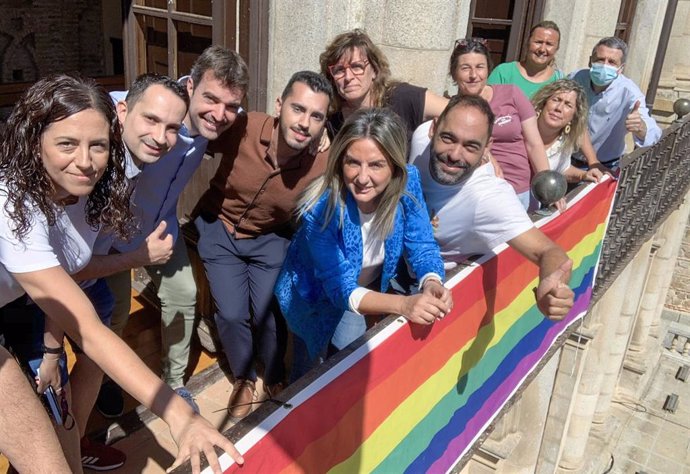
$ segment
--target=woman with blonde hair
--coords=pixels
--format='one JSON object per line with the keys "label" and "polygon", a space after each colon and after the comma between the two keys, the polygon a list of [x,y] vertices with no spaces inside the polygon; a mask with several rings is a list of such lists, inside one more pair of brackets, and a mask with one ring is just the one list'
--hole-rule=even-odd
{"label": "woman with blonde hair", "polygon": [[596,182],[603,175],[599,169],[581,170],[571,165],[571,155],[579,149],[586,136],[587,128],[588,109],[586,93],[578,83],[569,79],[562,79],[542,87],[534,96],[532,102],[538,117],[537,126],[545,147],[550,169],[561,172],[569,182],[578,182],[584,180]]}
{"label": "woman with blonde hair", "polygon": [[329,118],[328,127],[331,138],[337,134],[346,119],[353,113],[362,108],[387,107],[399,115],[407,131],[408,141],[416,128],[422,123],[439,115],[447,103],[447,99],[433,93],[424,88],[391,79],[391,73],[387,58],[363,30],[355,29],[343,33],[335,37],[319,57],[321,72],[328,77],[337,93],[333,113]]}
{"label": "woman with blonde hair", "polygon": [[[442,283],[444,272],[438,245],[435,240],[422,194],[418,170],[413,166],[407,166],[407,140],[404,127],[394,113],[385,109],[364,109],[356,112],[348,118],[332,146],[325,175],[312,183],[305,191],[298,205],[298,216],[302,224],[293,239],[275,289],[276,296],[288,324],[295,336],[295,353],[292,380],[302,375],[330,343],[335,350],[342,349],[367,331],[364,315],[400,314],[415,324],[431,324],[452,308],[451,295]],[[408,296],[388,294],[389,286],[403,252],[419,280],[420,293]]]}

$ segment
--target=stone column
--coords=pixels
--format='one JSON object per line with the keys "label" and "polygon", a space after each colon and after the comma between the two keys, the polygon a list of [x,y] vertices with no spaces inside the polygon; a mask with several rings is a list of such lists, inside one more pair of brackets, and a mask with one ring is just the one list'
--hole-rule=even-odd
{"label": "stone column", "polygon": [[659,335],[659,323],[666,301],[676,267],[680,250],[684,239],[686,226],[690,217],[690,192],[685,197],[678,210],[671,214],[665,227],[667,231],[666,238],[669,245],[668,252],[670,253],[668,270],[664,275],[660,287],[660,293],[655,313],[655,317],[652,321],[650,328],[650,334],[657,338]]}
{"label": "stone column", "polygon": [[652,238],[646,242],[626,269],[630,274],[626,288],[627,296],[624,300],[619,317],[614,322],[616,329],[609,346],[609,354],[603,378],[599,397],[593,420],[594,423],[603,423],[606,419],[612,398],[614,394],[622,366],[626,348],[630,340],[632,329],[634,325],[644,287],[646,282],[650,264],[650,255],[652,243]]}
{"label": "stone column", "polygon": [[549,404],[547,417],[534,473],[541,474],[551,474],[555,471],[562,448],[562,441],[568,426],[568,421],[573,410],[573,395],[582,377],[583,363],[587,355],[591,341],[589,334],[579,333],[573,333],[563,345],[560,352],[553,390]]}
{"label": "stone column", "polygon": [[538,463],[540,450],[548,413],[549,404],[554,388],[554,384],[559,366],[558,351],[545,365],[534,380],[532,380],[521,395],[518,426],[517,430],[519,435],[516,446],[510,454],[500,465],[501,472],[531,472]]}
{"label": "stone column", "polygon": [[687,195],[684,204],[677,210],[672,213],[657,233],[657,241],[661,244],[652,262],[648,280],[641,302],[640,308],[630,344],[628,356],[631,363],[646,365],[645,353],[651,328],[656,324],[661,312],[670,283],[681,243],[684,229],[688,219],[688,199]]}
{"label": "stone column", "polygon": [[587,325],[594,337],[584,363],[582,375],[573,398],[573,410],[569,418],[568,429],[562,443],[562,451],[558,464],[557,473],[569,472],[580,468],[582,464],[586,446],[588,440],[604,374],[602,368],[608,364],[609,346],[615,332],[616,326],[615,322],[619,315],[624,301],[627,295],[627,284],[630,272],[629,265],[618,277],[589,314]]}

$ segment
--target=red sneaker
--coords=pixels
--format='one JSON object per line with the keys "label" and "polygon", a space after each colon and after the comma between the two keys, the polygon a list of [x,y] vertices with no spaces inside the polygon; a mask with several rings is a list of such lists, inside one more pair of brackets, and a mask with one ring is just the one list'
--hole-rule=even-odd
{"label": "red sneaker", "polygon": [[86,437],[81,439],[81,461],[84,468],[100,471],[106,471],[115,469],[123,466],[127,456],[121,451],[101,443],[95,442],[90,440]]}

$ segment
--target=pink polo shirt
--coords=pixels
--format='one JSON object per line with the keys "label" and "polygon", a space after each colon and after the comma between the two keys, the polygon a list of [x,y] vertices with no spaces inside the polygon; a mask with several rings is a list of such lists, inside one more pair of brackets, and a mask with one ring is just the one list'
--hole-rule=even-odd
{"label": "pink polo shirt", "polygon": [[526,191],[530,188],[531,169],[522,132],[522,122],[535,116],[534,108],[521,90],[517,86],[506,84],[491,85],[493,92],[493,96],[489,104],[496,117],[492,134],[493,142],[491,152],[502,168],[505,180],[511,184],[518,194]]}

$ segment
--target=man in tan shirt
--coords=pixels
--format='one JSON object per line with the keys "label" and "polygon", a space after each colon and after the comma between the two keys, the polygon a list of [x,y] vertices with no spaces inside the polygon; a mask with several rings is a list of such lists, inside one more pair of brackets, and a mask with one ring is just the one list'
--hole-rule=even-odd
{"label": "man in tan shirt", "polygon": [[286,335],[285,324],[273,299],[272,290],[285,256],[291,234],[290,223],[298,196],[307,185],[325,170],[327,154],[314,152],[321,138],[333,92],[327,79],[315,72],[303,71],[293,75],[276,104],[276,117],[254,111],[239,117],[231,129],[209,148],[223,153],[222,161],[197,209],[200,216],[194,221],[199,231],[198,251],[203,261],[217,310],[215,317],[218,333],[236,382],[229,403],[230,415],[239,419],[249,414],[256,397],[255,386],[254,347],[264,366],[264,381],[270,392],[278,389],[285,378],[284,358]]}

